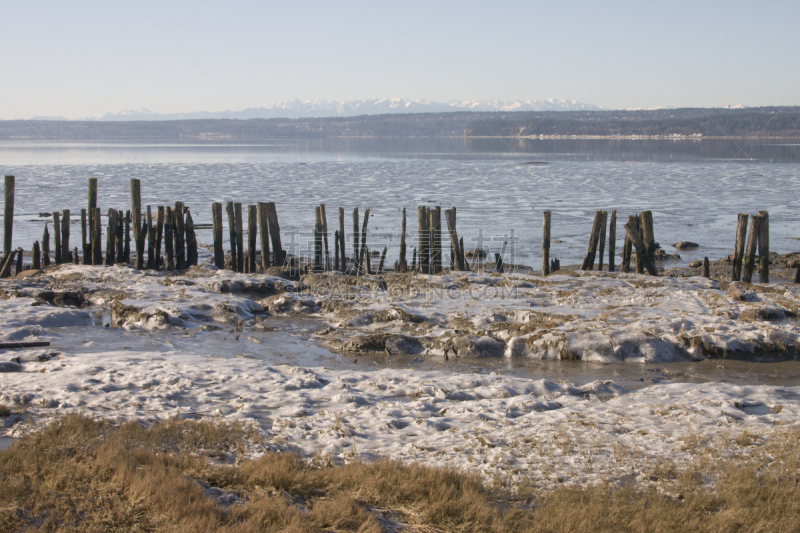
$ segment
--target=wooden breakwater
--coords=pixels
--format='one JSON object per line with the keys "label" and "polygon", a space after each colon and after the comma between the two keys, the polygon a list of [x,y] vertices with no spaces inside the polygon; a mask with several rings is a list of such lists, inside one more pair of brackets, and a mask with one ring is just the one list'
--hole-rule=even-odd
{"label": "wooden breakwater", "polygon": [[[167,206],[142,206],[140,179],[130,179],[130,210],[109,208],[106,214],[105,239],[101,219],[103,214],[97,204],[98,178],[89,178],[87,207],[80,209],[81,247],[70,245],[72,214],[69,208],[52,214],[53,249],[49,224],[45,224],[42,240],[32,243],[29,268],[38,269],[52,264],[79,263],[91,265],[129,264],[140,270],[182,270],[198,264],[198,244],[191,209],[179,201]],[[313,256],[304,264],[300,257],[289,255],[283,247],[275,202],[259,202],[245,206],[240,202],[227,201],[225,205],[229,238],[228,255],[224,248],[222,203],[211,203],[214,266],[244,273],[255,273],[274,266],[323,272],[334,270],[353,275],[373,274],[372,254],[379,258],[377,273],[386,271],[387,248],[371,253],[368,244],[370,209],[366,209],[362,218],[357,207],[353,210],[352,257],[346,255],[345,208],[338,207],[338,228],[330,235],[325,204],[314,207]],[[468,271],[478,268],[483,271],[503,272],[506,246],[491,259],[484,249],[466,250],[457,229],[457,208],[419,206],[417,210],[417,236],[410,263],[408,257],[406,208],[402,213],[399,257],[392,268],[394,272],[414,272],[435,275],[450,271]],[[769,282],[769,214],[763,210],[755,215],[739,214],[737,220],[731,272],[731,280],[750,282],[757,266],[761,282]],[[656,259],[660,248],[655,239],[651,210],[629,216],[625,224],[620,271],[657,276]],[[579,267],[584,270],[616,270],[616,236],[617,210],[595,212],[589,235],[587,253]],[[12,246],[15,186],[15,176],[4,176],[4,239],[0,278],[24,271],[24,250]],[[550,256],[552,213],[544,211],[542,232],[542,275],[548,275],[560,269],[559,259]],[[703,276],[710,276],[708,257],[703,261]],[[800,282],[799,266],[794,281]]]}

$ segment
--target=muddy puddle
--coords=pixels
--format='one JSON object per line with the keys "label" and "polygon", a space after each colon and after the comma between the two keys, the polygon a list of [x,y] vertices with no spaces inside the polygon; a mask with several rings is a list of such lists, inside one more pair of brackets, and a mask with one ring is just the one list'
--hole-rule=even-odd
{"label": "muddy puddle", "polygon": [[210,331],[201,328],[146,331],[105,327],[106,317],[98,315],[93,326],[58,328],[49,330],[54,337],[51,349],[63,351],[66,355],[96,353],[102,358],[102,352],[123,350],[167,353],[192,353],[200,357],[245,358],[260,359],[271,365],[286,364],[307,367],[327,367],[344,370],[363,371],[386,367],[415,369],[424,371],[479,374],[497,374],[580,385],[598,380],[610,380],[629,389],[638,389],[654,384],[723,382],[746,385],[800,386],[800,361],[774,360],[767,355],[743,354],[731,359],[710,359],[692,362],[606,364],[580,361],[493,358],[445,360],[441,357],[393,356],[381,352],[336,353],[321,345],[321,339],[315,336],[326,329],[324,321],[311,318],[293,318],[273,317],[237,331],[235,327],[222,328]]}

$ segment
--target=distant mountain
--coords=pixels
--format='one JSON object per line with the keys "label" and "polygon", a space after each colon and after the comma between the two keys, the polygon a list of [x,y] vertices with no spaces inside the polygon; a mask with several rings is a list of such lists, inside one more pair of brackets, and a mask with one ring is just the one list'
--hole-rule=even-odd
{"label": "distant mountain", "polygon": [[97,119],[103,121],[181,120],[194,119],[223,119],[345,117],[368,115],[410,113],[431,113],[465,111],[507,112],[522,111],[599,111],[601,107],[572,100],[555,99],[518,101],[482,100],[453,101],[442,103],[423,100],[391,99],[369,99],[340,102],[321,100],[302,100],[296,99],[272,104],[266,107],[249,108],[241,111],[198,112],[171,114],[160,114],[144,108],[139,110],[128,110],[118,113],[108,113]]}

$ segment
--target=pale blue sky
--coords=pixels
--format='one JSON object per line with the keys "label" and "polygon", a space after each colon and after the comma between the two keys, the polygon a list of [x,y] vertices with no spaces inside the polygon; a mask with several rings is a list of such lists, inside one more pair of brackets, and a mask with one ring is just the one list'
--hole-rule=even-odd
{"label": "pale blue sky", "polygon": [[0,0],[3,40],[1,48],[0,119],[14,119],[46,114],[77,118],[146,107],[160,113],[237,110],[295,98],[337,100],[396,97],[442,101],[454,99],[521,99],[567,98],[611,108],[671,106],[800,105],[800,68],[796,65],[800,44],[800,2],[682,1],[509,1],[483,2],[450,0],[256,2],[119,0],[64,2]]}

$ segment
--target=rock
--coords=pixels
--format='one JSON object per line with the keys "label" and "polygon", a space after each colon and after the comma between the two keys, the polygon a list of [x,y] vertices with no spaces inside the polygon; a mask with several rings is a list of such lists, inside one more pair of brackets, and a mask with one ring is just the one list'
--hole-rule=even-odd
{"label": "rock", "polygon": [[688,265],[689,268],[699,268],[703,266],[703,261],[701,260],[697,260],[690,262]]}
{"label": "rock", "polygon": [[487,254],[485,250],[476,248],[477,249],[470,250],[466,252],[465,253],[465,257],[472,259],[475,258],[485,258]]}
{"label": "rock", "polygon": [[468,335],[453,338],[453,343],[457,351],[456,355],[459,357],[469,357],[473,358],[490,357],[504,357],[505,343],[489,337],[479,337]]}
{"label": "rock", "polygon": [[22,369],[21,365],[13,362],[0,362],[0,373],[20,372]]}
{"label": "rock", "polygon": [[422,353],[426,350],[419,341],[413,337],[401,336],[396,336],[386,340],[385,347],[386,352],[391,355],[417,355]]}
{"label": "rock", "polygon": [[726,290],[726,293],[731,297],[736,300],[743,301],[745,300],[745,294],[735,283],[731,283]]}
{"label": "rock", "polygon": [[687,241],[681,241],[672,245],[672,246],[678,250],[683,250],[694,249],[699,248],[699,244],[693,242]]}
{"label": "rock", "polygon": [[36,269],[28,269],[16,274],[15,278],[18,279],[24,279],[38,274],[43,271]]}

